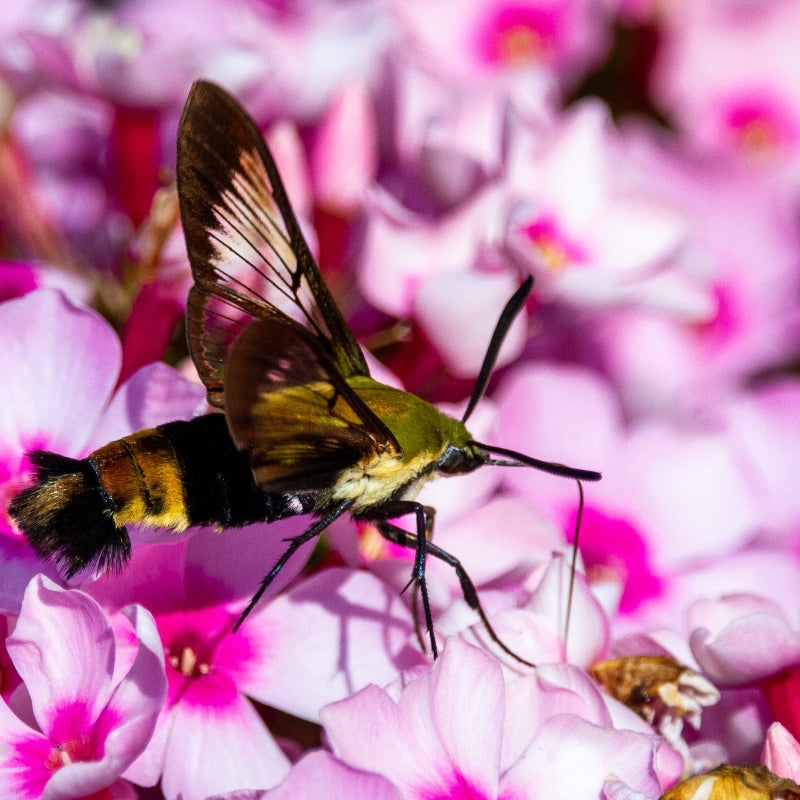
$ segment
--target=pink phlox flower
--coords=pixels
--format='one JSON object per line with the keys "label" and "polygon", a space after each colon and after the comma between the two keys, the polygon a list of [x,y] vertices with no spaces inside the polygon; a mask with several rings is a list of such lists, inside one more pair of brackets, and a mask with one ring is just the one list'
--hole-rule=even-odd
{"label": "pink phlox flower", "polygon": [[[601,470],[603,481],[585,486],[584,518],[580,533],[589,580],[614,581],[625,587],[620,606],[628,620],[639,624],[661,625],[682,617],[692,600],[706,595],[701,582],[690,577],[716,571],[723,580],[722,556],[735,562],[764,523],[759,476],[742,456],[735,429],[703,424],[688,425],[655,420],[622,427],[619,405],[606,384],[590,371],[552,365],[525,365],[508,374],[498,392],[498,441],[549,460]],[[566,532],[573,531],[578,499],[574,484],[531,470],[515,470],[506,473],[506,485],[524,497],[536,497],[541,510]],[[740,566],[724,584],[729,591],[746,590],[753,573],[773,562],[764,551],[746,577]],[[679,593],[679,587],[696,592],[700,594]]]}
{"label": "pink phlox flower", "polygon": [[7,610],[17,613],[24,588],[33,575],[45,568],[53,579],[58,579],[55,569],[36,560],[5,511],[8,500],[27,484],[30,471],[26,451],[43,448],[74,457],[83,457],[112,439],[177,418],[188,418],[205,406],[203,388],[183,380],[168,366],[158,363],[142,370],[113,395],[120,364],[120,344],[111,327],[94,312],[75,305],[57,291],[40,290],[0,305],[0,366],[17,377],[8,388],[4,414],[0,416],[0,490],[3,512],[0,521],[0,556],[4,563],[0,601]]}
{"label": "pink phlox flower", "polygon": [[[688,139],[705,149],[784,165],[794,165],[795,180],[800,141],[800,91],[791,77],[800,66],[795,34],[800,17],[793,3],[755,4],[723,4],[703,1],[674,14],[668,11],[663,41],[653,76],[653,92],[656,102],[666,111]],[[744,51],[750,55],[745,60],[739,56]]]}
{"label": "pink phlox flower", "polygon": [[550,124],[555,111],[557,96],[553,80],[541,72],[499,82],[487,80],[461,80],[447,76],[424,61],[399,55],[390,62],[389,76],[378,98],[378,121],[392,133],[391,148],[380,182],[411,209],[440,214],[454,209],[502,174],[509,127],[519,124],[535,130]]}
{"label": "pink phlox flower", "polygon": [[583,101],[557,119],[547,137],[521,130],[512,143],[506,165],[509,210],[506,246],[510,256],[537,277],[537,295],[548,301],[600,308],[638,304],[653,307],[694,307],[697,303],[697,290],[671,273],[668,266],[687,236],[688,221],[677,207],[663,202],[652,192],[627,186],[621,179],[626,156],[622,140],[610,124],[608,110],[596,101]]}
{"label": "pink phlox flower", "polygon": [[[660,744],[631,714],[630,721],[638,730],[615,730],[600,693],[583,672],[571,667],[557,667],[551,676],[529,675],[504,683],[501,667],[488,654],[451,637],[440,658],[429,671],[415,675],[404,687],[385,690],[372,686],[322,711],[323,724],[335,755],[353,767],[378,772],[393,782],[405,798],[525,798],[544,794],[596,797],[608,773],[620,774],[630,785],[656,796],[661,786],[655,763]],[[582,769],[577,773],[567,767],[578,752]]]}
{"label": "pink phlox flower", "polygon": [[120,645],[108,619],[94,600],[78,590],[63,590],[41,575],[33,580],[26,591],[16,628],[6,644],[23,683],[7,703],[0,703],[0,783],[4,796],[48,800],[91,797],[119,797],[131,794],[115,785],[148,743],[166,695],[166,682],[161,645],[152,617],[140,607],[133,606],[121,611],[128,621],[127,633],[138,645],[133,653]]}
{"label": "pink phlox flower", "polygon": [[577,61],[585,68],[602,56],[607,45],[600,4],[589,2],[497,2],[483,6],[485,15],[474,31],[475,44],[479,57],[489,65],[523,65],[527,62],[541,62],[560,71],[565,79],[574,78],[579,72]]}
{"label": "pink phlox flower", "polygon": [[410,38],[439,67],[453,74],[475,79],[509,71],[533,72],[543,71],[555,74],[561,83],[571,84],[604,55],[608,46],[607,18],[601,3],[581,0],[508,1],[478,2],[471,0],[460,5],[457,14],[447,2],[425,3],[418,1],[397,6],[395,12],[406,27]]}
{"label": "pink phlox flower", "polygon": [[[161,779],[166,797],[203,798],[215,792],[276,785],[288,772],[288,761],[248,698],[313,721],[322,705],[345,696],[371,682],[387,683],[402,669],[423,661],[414,641],[411,616],[394,590],[367,573],[329,568],[281,592],[297,574],[314,545],[313,541],[300,550],[236,633],[232,628],[253,592],[287,546],[284,537],[303,532],[305,517],[267,525],[261,524],[219,534],[208,529],[174,544],[142,545],[135,549],[130,567],[121,576],[100,578],[90,590],[110,609],[135,599],[153,612],[165,648],[169,696],[150,745],[129,775],[143,784]],[[209,752],[206,736],[213,729],[217,745]]]}
{"label": "pink phlox flower", "polygon": [[715,396],[738,390],[742,380],[772,364],[791,358],[795,348],[797,317],[797,292],[793,290],[798,242],[796,229],[785,222],[795,194],[774,176],[761,174],[724,160],[702,160],[685,152],[678,141],[655,138],[653,128],[627,125],[624,142],[636,167],[627,180],[642,184],[668,204],[679,204],[693,224],[678,257],[671,262],[670,275],[693,281],[700,293],[693,307],[664,309],[641,306],[619,309],[593,326],[593,340],[605,369],[619,387],[629,414],[668,413],[692,405],[710,406]]}

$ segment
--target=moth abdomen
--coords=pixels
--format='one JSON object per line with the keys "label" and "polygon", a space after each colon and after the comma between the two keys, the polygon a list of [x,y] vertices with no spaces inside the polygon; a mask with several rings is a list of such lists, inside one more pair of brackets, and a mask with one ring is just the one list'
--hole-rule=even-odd
{"label": "moth abdomen", "polygon": [[144,430],[105,445],[81,460],[39,450],[28,455],[34,468],[34,484],[12,499],[8,510],[39,556],[54,560],[68,577],[89,566],[105,569],[121,567],[130,556],[131,545],[125,526],[136,523],[181,531],[193,525],[213,524],[222,528],[237,527],[259,521],[271,521],[311,510],[311,503],[294,495],[266,493],[255,485],[247,454],[236,449],[229,435],[223,414],[211,414],[188,421],[179,421]]}

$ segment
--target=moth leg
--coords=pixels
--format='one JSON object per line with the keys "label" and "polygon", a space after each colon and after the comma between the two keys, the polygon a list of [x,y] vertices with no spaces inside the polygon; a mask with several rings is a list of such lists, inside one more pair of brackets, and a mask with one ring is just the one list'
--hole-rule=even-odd
{"label": "moth leg", "polygon": [[[432,615],[425,576],[425,562],[428,549],[427,544],[432,533],[435,511],[432,507],[423,505],[415,501],[398,500],[383,504],[380,508],[370,510],[369,514],[362,517],[376,522],[381,535],[389,541],[394,541],[393,534],[397,532],[402,541],[395,541],[402,546],[415,548],[415,558],[411,577],[403,592],[413,583],[421,596],[426,629],[429,635],[431,650],[434,660],[438,655],[438,648],[435,640]],[[388,519],[408,515],[415,514],[417,534],[411,534],[389,523]]]}
{"label": "moth leg", "polygon": [[335,520],[347,511],[353,503],[350,499],[341,502],[331,510],[323,517],[314,522],[306,531],[299,535],[285,539],[289,544],[286,550],[261,583],[258,589],[242,613],[234,626],[233,631],[237,631],[264,593],[292,556],[300,547],[308,541],[318,536]]}
{"label": "moth leg", "polygon": [[[536,665],[520,656],[508,647],[494,630],[481,604],[476,587],[461,563],[456,557],[431,542],[428,537],[423,540],[423,546],[426,553],[439,559],[453,568],[459,580],[463,596],[468,605],[477,613],[491,640],[506,653],[521,663],[534,668]],[[404,547],[419,549],[420,537],[402,529],[386,521],[378,524],[381,533],[387,540]]]}

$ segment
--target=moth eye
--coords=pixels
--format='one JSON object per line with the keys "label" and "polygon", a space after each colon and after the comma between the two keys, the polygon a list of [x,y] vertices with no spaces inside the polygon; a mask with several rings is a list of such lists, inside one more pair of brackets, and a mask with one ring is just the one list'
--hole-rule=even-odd
{"label": "moth eye", "polygon": [[441,473],[450,475],[463,473],[472,471],[479,465],[471,455],[464,450],[453,445],[449,445],[437,462],[437,470]]}

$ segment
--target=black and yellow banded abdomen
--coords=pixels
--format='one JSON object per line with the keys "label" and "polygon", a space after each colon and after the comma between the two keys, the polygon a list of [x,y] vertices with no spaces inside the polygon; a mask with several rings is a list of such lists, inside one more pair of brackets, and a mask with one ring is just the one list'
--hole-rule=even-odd
{"label": "black and yellow banded abdomen", "polygon": [[89,565],[102,569],[120,567],[130,557],[130,541],[124,526],[135,523],[180,530],[193,525],[212,524],[225,528],[289,517],[307,510],[302,500],[290,495],[265,493],[255,485],[247,455],[237,450],[231,440],[223,414],[211,414],[188,421],[178,421],[142,431],[103,446],[81,461],[45,451],[35,451],[29,456],[34,469],[34,485],[22,491],[9,505],[9,512],[40,557],[54,559],[69,577]]}

